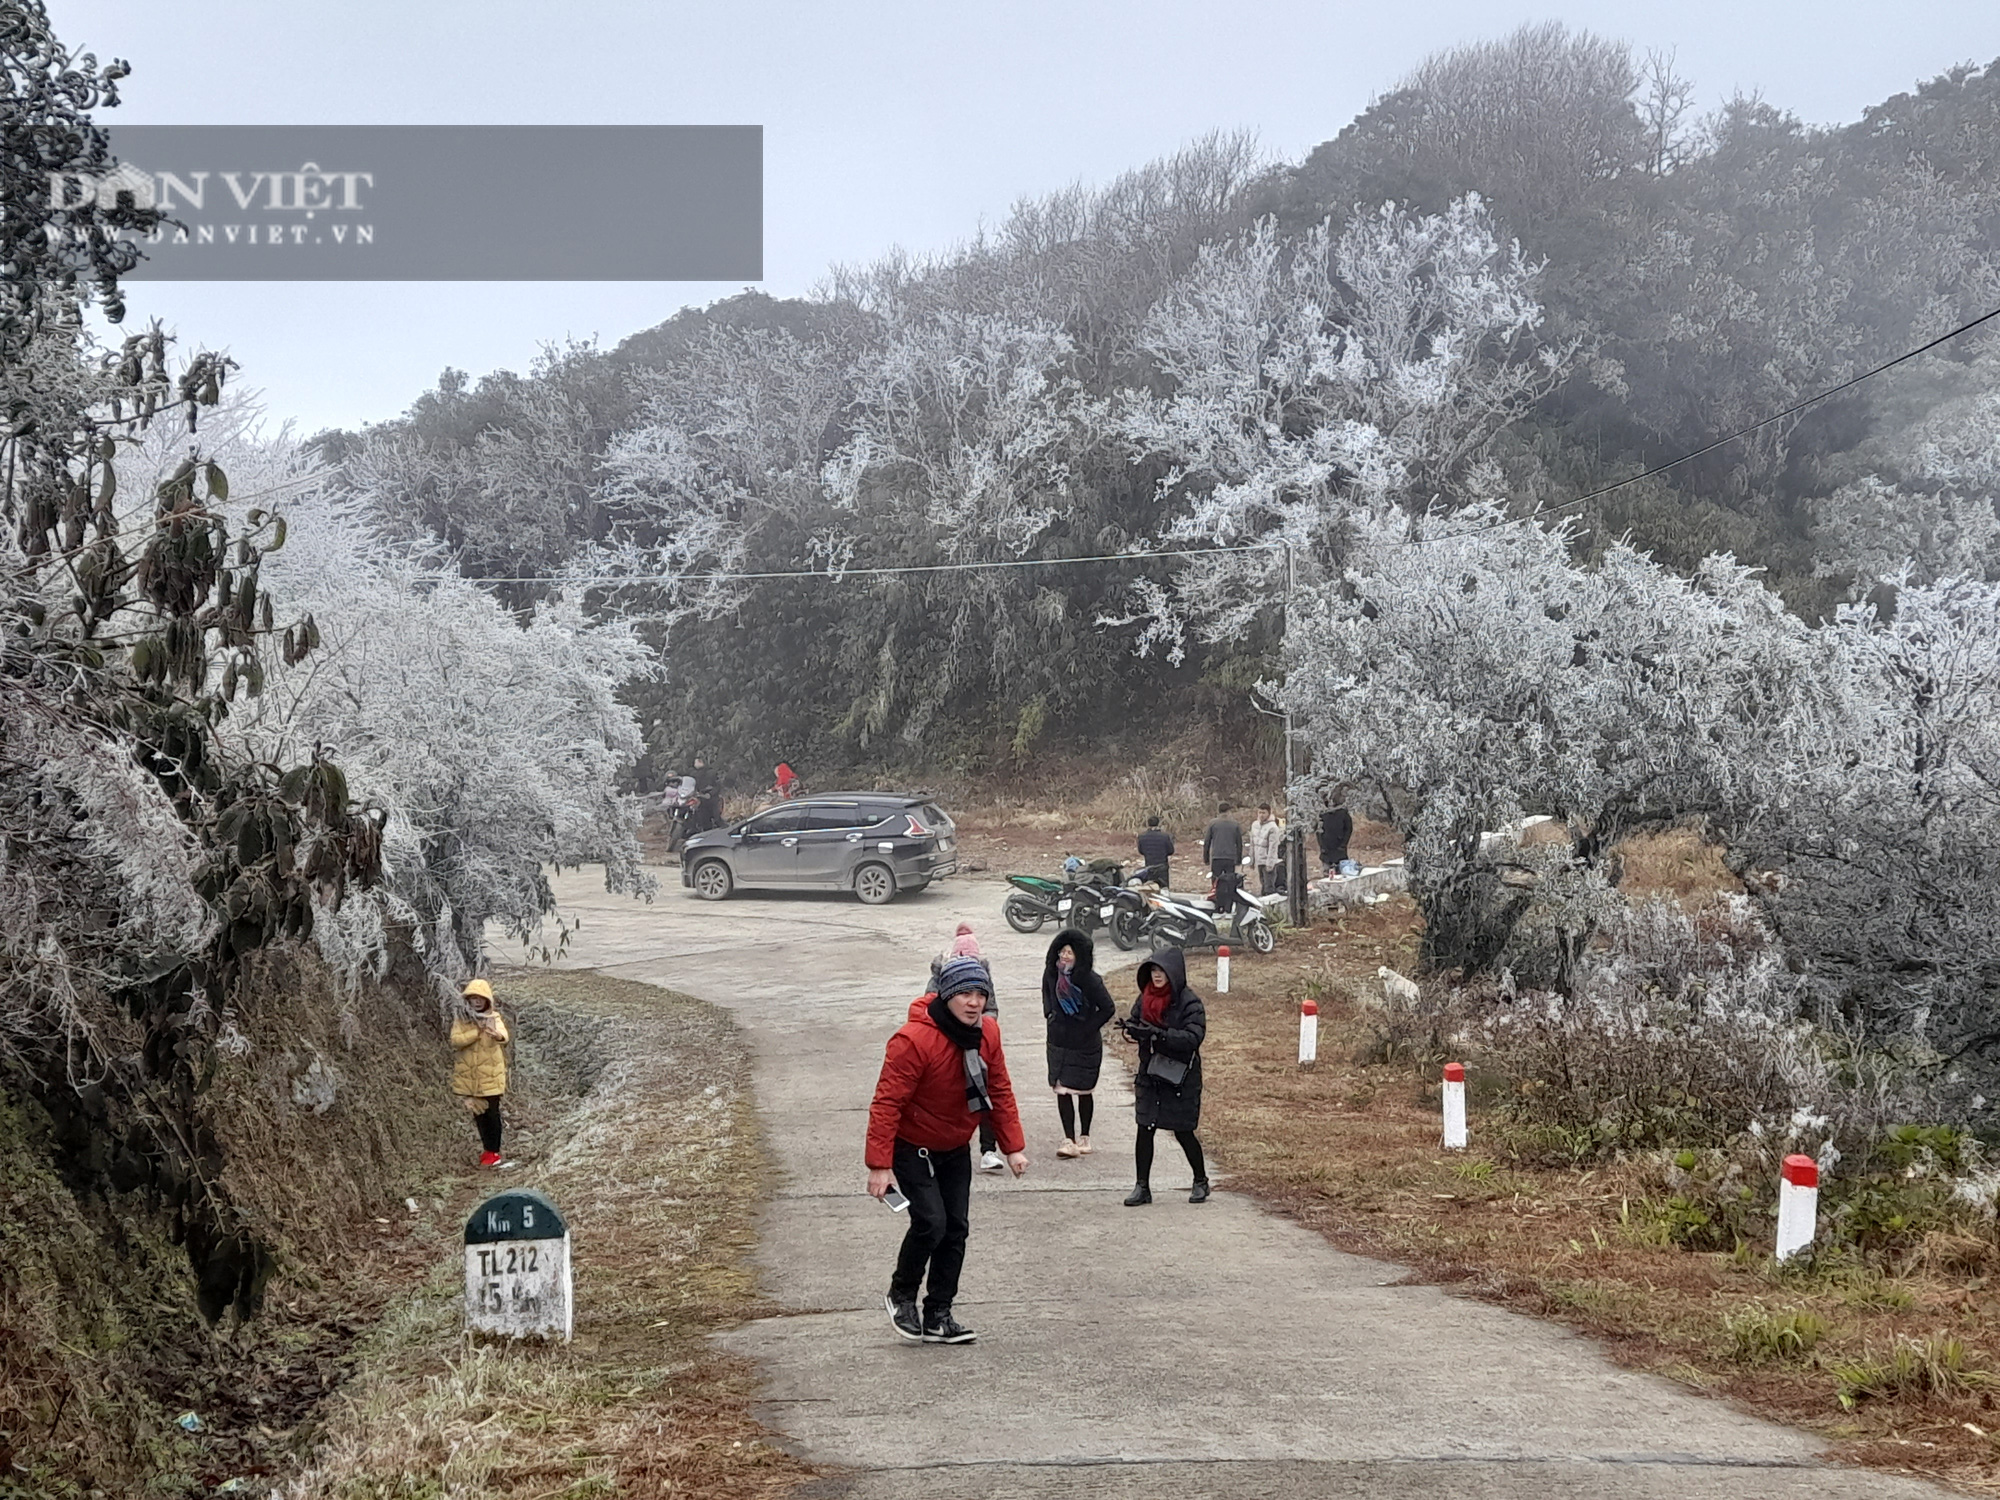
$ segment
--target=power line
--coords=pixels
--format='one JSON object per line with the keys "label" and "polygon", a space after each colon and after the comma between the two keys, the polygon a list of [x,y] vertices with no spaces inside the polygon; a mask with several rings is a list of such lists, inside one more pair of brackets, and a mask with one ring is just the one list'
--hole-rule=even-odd
{"label": "power line", "polygon": [[593,586],[644,583],[727,582],[818,578],[835,579],[1050,567],[1113,562],[1143,562],[1155,559],[1281,551],[1283,543],[1259,543],[1242,545],[1049,558],[1032,558],[919,565],[856,567],[778,571],[592,575],[578,576],[467,577],[474,584],[533,584]]}
{"label": "power line", "polygon": [[[707,573],[489,577],[470,578],[474,583],[594,586],[653,583],[709,583],[821,578],[878,577],[1052,567],[1287,550],[1283,541],[1240,545],[1053,558],[1039,558],[918,565]],[[2000,316],[1998,307],[1921,345],[1694,450],[1570,500],[1543,506],[1526,515],[1440,535],[1399,538],[1379,545],[1421,545],[1454,540],[1511,525],[1532,523],[1659,475],[1759,431],[1920,356]]]}
{"label": "power line", "polygon": [[1922,345],[1897,356],[1836,385],[1809,396],[1772,415],[1636,475],[1605,485],[1572,500],[1539,507],[1528,515],[1438,536],[1400,539],[1393,545],[1412,545],[1451,540],[1501,526],[1526,523],[1582,505],[1620,489],[1650,479],[1772,425],[1919,356],[2000,316],[1998,307]]}

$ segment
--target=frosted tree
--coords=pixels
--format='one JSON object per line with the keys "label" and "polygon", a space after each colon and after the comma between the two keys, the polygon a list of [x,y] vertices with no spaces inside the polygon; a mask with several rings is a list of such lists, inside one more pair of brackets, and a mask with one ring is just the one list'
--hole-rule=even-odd
{"label": "frosted tree", "polygon": [[[1171,516],[1163,535],[1179,542],[1288,547],[1308,587],[1337,573],[1355,525],[1395,510],[1450,509],[1493,497],[1499,475],[1485,460],[1493,437],[1563,376],[1570,351],[1542,342],[1535,267],[1498,237],[1478,197],[1466,197],[1439,215],[1414,215],[1392,205],[1358,215],[1337,233],[1329,221],[1289,244],[1268,220],[1235,240],[1204,248],[1189,278],[1152,310],[1140,340],[1168,387],[1161,396],[1136,395],[1123,407],[1121,425],[1137,456],[1169,464],[1158,491]],[[1206,636],[1239,634],[1276,593],[1277,562],[1224,560],[1188,570],[1181,583],[1185,607]]]}
{"label": "frosted tree", "polygon": [[1934,402],[1919,420],[1895,429],[1857,454],[1869,471],[1811,503],[1817,571],[1823,576],[1849,576],[1856,599],[1883,585],[1928,584],[1950,577],[2000,579],[2000,392],[1990,387],[1999,371],[1991,358],[1975,362],[1966,373],[1988,387]]}
{"label": "frosted tree", "polygon": [[824,340],[806,340],[784,330],[711,329],[693,341],[683,357],[665,369],[640,376],[640,420],[612,440],[604,460],[604,502],[615,524],[612,546],[588,561],[592,571],[665,579],[620,592],[631,608],[671,618],[686,610],[714,614],[742,598],[742,587],[687,575],[744,572],[755,558],[767,563],[807,558],[835,564],[845,556],[846,540],[829,526],[820,478],[827,434],[848,395],[843,351]]}
{"label": "frosted tree", "polygon": [[[615,606],[669,624],[690,614],[711,617],[749,598],[755,583],[708,575],[813,569],[838,580],[851,560],[916,565],[1020,558],[1043,537],[1071,501],[1069,459],[1087,426],[1089,405],[1064,367],[1074,350],[1064,335],[1043,325],[896,305],[857,324],[846,343],[760,330],[713,331],[696,341],[681,362],[648,380],[642,421],[612,442],[605,464],[615,540],[591,562],[599,574],[634,576],[632,586],[612,585]],[[1022,587],[976,573],[953,578],[842,582],[840,626],[803,616],[795,597],[756,596],[837,661],[836,680],[859,681],[841,722],[863,743],[897,725],[906,741],[922,736],[941,704],[962,687],[985,679],[1006,690],[1040,645],[1048,613],[998,608],[1021,597]]]}
{"label": "frosted tree", "polygon": [[1830,655],[1827,693],[1773,725],[1767,753],[1752,765],[1760,791],[1730,835],[1732,863],[1776,870],[1784,879],[1756,888],[1825,1007],[1867,1025],[1880,1038],[1908,1041],[1972,1068],[1989,1097],[2000,1071],[2000,856],[2000,583],[1948,578],[1896,590],[1893,607],[1851,605],[1822,633]]}
{"label": "frosted tree", "polygon": [[[1538,963],[1537,981],[1560,985],[1589,936],[1616,874],[1609,852],[1627,832],[1705,816],[1726,818],[1751,795],[1769,738],[1821,688],[1814,637],[1750,571],[1714,557],[1687,580],[1626,547],[1614,547],[1593,566],[1574,561],[1570,528],[1508,520],[1492,507],[1362,532],[1338,588],[1317,592],[1293,628],[1283,697],[1312,756],[1309,791],[1345,785],[1391,818],[1406,839],[1412,890],[1425,914],[1427,958],[1450,967]],[[1483,847],[1482,835],[1530,812],[1555,814],[1573,832],[1571,845],[1542,854]],[[1536,915],[1547,929],[1539,955],[1508,947],[1532,893],[1567,910]]]}
{"label": "frosted tree", "polygon": [[[1074,345],[1054,328],[987,317],[942,313],[902,315],[855,362],[846,439],[824,467],[824,483],[841,525],[869,541],[868,553],[914,564],[1002,562],[1027,556],[1072,504],[1071,465],[1093,407],[1066,368]],[[984,680],[1002,701],[1026,699],[1046,627],[1062,632],[1066,622],[1034,583],[985,569],[944,578],[918,577],[888,596],[893,606],[873,671],[849,718],[864,740],[900,718],[902,739],[915,742],[954,693]]]}
{"label": "frosted tree", "polygon": [[840,511],[887,513],[898,526],[915,526],[949,560],[1022,555],[1056,518],[1068,497],[1068,456],[1082,405],[1080,388],[1061,369],[1074,349],[1055,329],[977,317],[937,315],[897,324],[856,362],[846,422],[848,436],[824,469],[829,498]]}
{"label": "frosted tree", "polygon": [[[244,687],[225,729],[229,742],[248,758],[281,759],[337,749],[350,791],[380,818],[384,882],[340,907],[324,905],[315,928],[329,956],[348,969],[386,964],[395,933],[415,942],[433,971],[453,979],[478,961],[488,922],[520,940],[533,938],[554,907],[547,871],[565,865],[603,863],[612,890],[643,891],[636,841],[637,806],[618,784],[639,749],[637,719],[618,693],[655,670],[651,655],[622,622],[594,623],[560,598],[536,607],[526,622],[446,561],[379,538],[368,523],[371,497],[334,490],[329,471],[287,431],[267,433],[253,398],[225,402],[208,434],[237,477],[232,508],[247,512],[282,505],[284,544],[263,562],[263,580],[302,614],[297,626],[252,669],[218,666]],[[173,462],[173,443],[162,438],[137,454],[155,467]]]}
{"label": "frosted tree", "polygon": [[600,353],[589,343],[544,346],[526,377],[500,370],[474,384],[452,370],[402,418],[340,442],[343,479],[365,502],[372,525],[385,536],[416,546],[440,545],[465,575],[491,580],[497,597],[522,610],[550,592],[543,580],[569,565],[579,550],[602,538],[606,523],[599,506],[601,456],[609,434],[606,408],[622,406]]}

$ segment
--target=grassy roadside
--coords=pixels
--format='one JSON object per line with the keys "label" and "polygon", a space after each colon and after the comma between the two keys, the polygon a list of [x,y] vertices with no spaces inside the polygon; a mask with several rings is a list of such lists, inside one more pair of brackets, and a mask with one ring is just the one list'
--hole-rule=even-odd
{"label": "grassy roadside", "polygon": [[[1431,1059],[1386,1055],[1366,997],[1379,993],[1378,965],[1413,973],[1418,921],[1412,903],[1400,897],[1290,934],[1272,958],[1236,962],[1230,995],[1214,994],[1212,959],[1196,959],[1190,978],[1209,999],[1204,1134],[1211,1135],[1230,1182],[1346,1249],[1407,1263],[1415,1277],[1570,1325],[1601,1340],[1614,1358],[1828,1437],[1841,1460],[1926,1475],[1975,1492],[2000,1494],[2000,1314],[1988,1285],[2000,1262],[1992,1238],[1940,1237],[1892,1264],[1836,1255],[1809,1267],[1779,1270],[1763,1243],[1736,1254],[1691,1252],[1668,1233],[1673,1209],[1661,1163],[1647,1158],[1557,1165],[1504,1125],[1506,1080],[1488,1078],[1472,1099],[1472,1149],[1462,1154],[1441,1151],[1438,1072]],[[1310,993],[1321,1005],[1320,1063],[1309,1071],[1296,1065],[1299,1004]]]}
{"label": "grassy roadside", "polygon": [[[260,1488],[315,1442],[321,1406],[352,1370],[356,1343],[432,1261],[470,1184],[465,1120],[443,1086],[448,1057],[425,997],[393,983],[342,984],[308,949],[261,957],[229,1011],[236,1044],[221,1054],[205,1100],[233,1208],[273,1255],[261,1309],[246,1322],[229,1315],[212,1327],[198,1313],[188,1253],[174,1237],[171,1214],[143,1187],[122,1188],[114,1174],[67,1169],[54,1118],[11,1078],[0,1079],[0,1495],[82,1500],[104,1495],[181,1495]],[[523,1099],[540,1108],[540,1068],[524,1070]]]}
{"label": "grassy roadside", "polygon": [[561,1205],[571,1224],[575,1257],[576,1337],[570,1346],[500,1345],[469,1339],[460,1328],[461,1268],[453,1246],[413,1294],[394,1307],[362,1351],[356,1376],[336,1399],[312,1465],[280,1492],[298,1498],[641,1495],[744,1500],[787,1493],[808,1471],[772,1446],[748,1413],[751,1380],[744,1366],[710,1352],[703,1336],[716,1326],[762,1312],[746,1260],[764,1168],[748,1089],[749,1059],[729,1019],[711,1005],[594,973],[536,971],[497,975],[503,1003],[520,1011],[522,1038],[575,1075],[582,1100],[558,1118],[524,1121],[507,1186],[535,1186]]}

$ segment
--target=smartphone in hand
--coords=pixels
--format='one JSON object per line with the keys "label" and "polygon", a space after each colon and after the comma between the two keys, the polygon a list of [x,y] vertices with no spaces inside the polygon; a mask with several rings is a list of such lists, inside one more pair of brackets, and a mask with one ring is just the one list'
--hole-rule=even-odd
{"label": "smartphone in hand", "polygon": [[901,1212],[908,1209],[910,1200],[896,1188],[892,1186],[883,1196],[881,1200],[891,1211]]}

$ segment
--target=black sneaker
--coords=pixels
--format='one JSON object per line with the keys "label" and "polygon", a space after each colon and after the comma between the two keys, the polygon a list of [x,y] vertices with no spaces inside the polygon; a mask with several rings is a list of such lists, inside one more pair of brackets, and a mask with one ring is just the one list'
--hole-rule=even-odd
{"label": "black sneaker", "polygon": [[959,1324],[950,1312],[946,1311],[925,1319],[921,1336],[925,1343],[964,1344],[976,1341],[977,1336],[974,1331]]}
{"label": "black sneaker", "polygon": [[1192,1204],[1199,1204],[1207,1201],[1210,1196],[1210,1185],[1205,1179],[1196,1181],[1193,1185],[1188,1201]]}
{"label": "black sneaker", "polygon": [[1134,1190],[1123,1202],[1124,1206],[1143,1206],[1152,1203],[1152,1197],[1149,1185],[1142,1183],[1135,1186]]}
{"label": "black sneaker", "polygon": [[896,1300],[892,1294],[885,1294],[885,1305],[895,1329],[900,1336],[912,1342],[922,1341],[926,1336],[915,1300]]}

